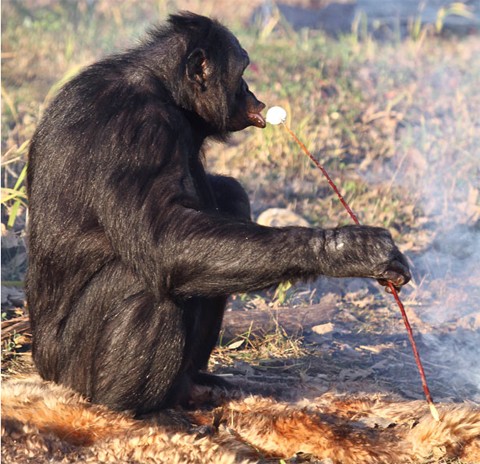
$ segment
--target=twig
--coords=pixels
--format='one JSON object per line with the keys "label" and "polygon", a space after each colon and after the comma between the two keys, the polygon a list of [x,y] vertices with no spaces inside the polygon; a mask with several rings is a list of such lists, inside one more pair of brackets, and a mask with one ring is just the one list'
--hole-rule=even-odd
{"label": "twig", "polygon": [[[415,360],[421,379],[423,389],[431,414],[436,421],[440,421],[439,413],[434,404],[426,379],[425,373],[420,358],[414,337],[403,303],[402,303],[394,286],[391,282],[388,282],[388,286],[400,310],[407,332],[410,343],[411,344]],[[312,161],[319,170],[323,173],[329,184],[352,219],[354,223],[359,224],[360,223],[357,217],[353,212],[330,177],[327,172],[319,162],[309,151],[303,143],[298,138],[294,132],[286,125],[285,121],[282,121],[282,125],[293,138],[304,152]]]}
{"label": "twig", "polygon": [[30,322],[28,316],[22,316],[6,320],[1,322],[1,339],[2,341],[10,337],[14,333],[20,334],[21,333],[26,332],[30,330]]}

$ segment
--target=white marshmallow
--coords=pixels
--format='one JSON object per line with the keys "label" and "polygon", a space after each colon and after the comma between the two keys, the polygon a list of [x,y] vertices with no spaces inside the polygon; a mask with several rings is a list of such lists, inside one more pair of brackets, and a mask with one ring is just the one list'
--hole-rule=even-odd
{"label": "white marshmallow", "polygon": [[287,115],[286,110],[281,107],[277,106],[273,106],[275,107],[272,107],[267,111],[266,118],[267,123],[274,125],[277,125],[281,123],[285,122]]}

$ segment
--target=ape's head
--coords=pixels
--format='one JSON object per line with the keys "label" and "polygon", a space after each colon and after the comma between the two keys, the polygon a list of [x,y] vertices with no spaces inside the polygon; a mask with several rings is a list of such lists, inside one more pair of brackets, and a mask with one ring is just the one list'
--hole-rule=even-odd
{"label": "ape's head", "polygon": [[194,112],[211,128],[212,132],[220,134],[244,129],[249,126],[265,128],[265,121],[261,112],[266,106],[256,98],[243,78],[243,74],[249,63],[249,56],[231,32],[219,23],[208,18],[190,13],[170,16],[169,22],[176,35],[180,36],[185,48],[184,56],[179,56],[178,66],[180,82],[178,83],[179,95],[177,103],[184,108]]}

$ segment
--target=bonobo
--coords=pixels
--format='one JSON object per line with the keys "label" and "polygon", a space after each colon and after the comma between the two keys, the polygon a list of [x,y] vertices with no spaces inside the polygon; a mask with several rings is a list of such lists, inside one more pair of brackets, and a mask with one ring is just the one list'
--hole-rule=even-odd
{"label": "bonobo", "polygon": [[327,230],[297,227],[271,228],[252,223],[247,194],[235,179],[206,173],[202,159],[202,145],[207,138],[225,139],[228,133],[252,126],[262,128],[266,125],[261,113],[265,106],[250,91],[242,75],[250,59],[234,35],[216,21],[195,14],[185,13],[171,16],[165,26],[153,30],[140,46],[93,64],[67,83],[49,106],[31,141],[28,172],[30,262],[27,279],[27,295],[33,333],[33,356],[42,378],[70,386],[92,400],[118,410],[128,409],[143,414],[187,401],[193,384],[214,383],[216,378],[203,372],[217,340],[228,294],[265,288],[287,280],[306,279],[321,275],[342,277],[359,276],[392,281],[398,288],[409,280],[408,265],[385,229],[357,225]]}

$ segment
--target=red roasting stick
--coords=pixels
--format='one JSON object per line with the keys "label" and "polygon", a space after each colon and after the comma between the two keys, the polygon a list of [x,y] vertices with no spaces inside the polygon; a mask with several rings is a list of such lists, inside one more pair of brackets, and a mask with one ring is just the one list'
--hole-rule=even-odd
{"label": "red roasting stick", "polygon": [[[388,282],[388,286],[399,308],[406,328],[417,366],[420,374],[423,390],[432,415],[435,420],[440,421],[439,413],[435,406],[427,384],[425,373],[413,335],[412,329],[410,324],[404,307],[395,288],[391,282]],[[358,219],[351,209],[326,171],[318,161],[309,151],[306,147],[298,138],[294,132],[282,121],[283,126],[296,142],[301,147],[303,151],[323,174],[331,187],[334,190],[340,201],[354,222],[359,225],[360,223]]]}

